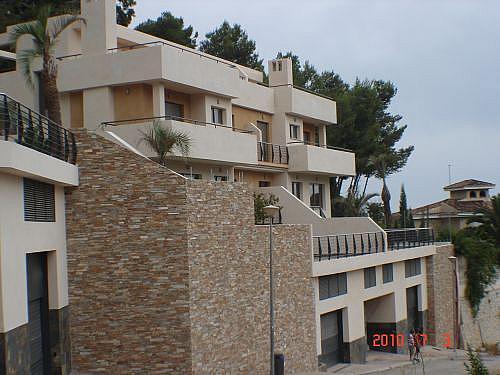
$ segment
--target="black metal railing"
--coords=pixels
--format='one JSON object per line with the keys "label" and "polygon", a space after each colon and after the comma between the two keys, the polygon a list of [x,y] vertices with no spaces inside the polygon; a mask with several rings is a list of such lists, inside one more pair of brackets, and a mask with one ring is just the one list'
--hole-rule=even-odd
{"label": "black metal railing", "polygon": [[314,206],[310,206],[311,209],[321,217],[323,218],[327,218],[327,216],[324,210],[321,206],[316,206],[312,205]]}
{"label": "black metal railing", "polygon": [[340,234],[320,236],[313,236],[314,261],[318,261],[335,259],[363,255],[384,252],[386,251],[384,236],[383,232],[371,232],[367,233]]}
{"label": "black metal railing", "polygon": [[417,247],[430,245],[434,244],[435,238],[433,229],[429,228],[410,228],[408,229],[390,229],[386,230],[387,236],[388,247],[390,250],[394,250]]}
{"label": "black metal railing", "polygon": [[252,131],[244,129],[241,129],[226,125],[217,123],[207,122],[186,118],[168,115],[163,116],[143,117],[138,118],[134,118],[122,120],[102,122],[100,126],[117,126],[129,124],[138,124],[146,122],[152,122],[156,120],[171,120],[202,126],[211,126],[215,128],[225,128],[230,129],[236,132],[245,133],[252,133]]}
{"label": "black metal railing", "polygon": [[73,164],[76,164],[77,150],[74,134],[41,114],[32,110],[5,94],[0,93],[0,139],[7,141],[12,141],[35,150]]}
{"label": "black metal railing", "polygon": [[314,257],[315,261],[328,260],[390,251],[433,245],[435,240],[433,228],[409,228],[407,229],[390,229],[385,231],[387,236],[387,246],[385,243],[384,232],[379,232],[348,234],[342,234],[318,236],[313,236],[313,243]]}
{"label": "black metal railing", "polygon": [[258,161],[268,162],[272,163],[281,164],[288,164],[289,157],[288,150],[286,146],[262,142],[258,142],[257,147],[258,157]]}

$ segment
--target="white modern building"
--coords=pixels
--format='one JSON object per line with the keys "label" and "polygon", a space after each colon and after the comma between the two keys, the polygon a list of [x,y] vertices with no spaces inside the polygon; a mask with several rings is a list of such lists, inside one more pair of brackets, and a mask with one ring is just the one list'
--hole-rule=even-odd
{"label": "white modern building", "polygon": [[[375,334],[406,333],[410,327],[424,327],[427,307],[426,258],[436,253],[432,233],[426,229],[386,232],[369,218],[331,218],[329,177],[355,175],[355,155],[349,151],[326,146],[326,130],[337,123],[335,101],[293,86],[291,59],[269,60],[269,84],[264,83],[261,72],[117,25],[114,0],[82,0],[82,15],[87,22],[76,24],[62,34],[56,53],[59,63],[58,87],[62,106],[63,126],[68,129],[87,128],[135,152],[153,158],[157,156],[141,140],[141,133],[157,120],[164,126],[187,133],[192,140],[193,146],[187,158],[177,155],[170,155],[167,167],[189,178],[227,182],[246,182],[260,192],[278,196],[284,224],[311,224],[313,237],[310,257],[314,259],[311,275],[315,290],[317,352],[320,362],[364,362],[368,343],[373,349],[396,350],[394,346],[377,347],[372,340]],[[44,251],[47,255],[49,309],[58,309],[67,305],[64,267],[64,207],[62,186],[78,185],[77,168],[70,163],[43,154],[35,170],[29,170],[32,150],[11,142],[2,142],[0,148],[0,170],[0,189],[12,184],[9,195],[0,194],[0,200],[16,207],[1,211],[0,254],[2,289],[0,328],[4,334],[28,322],[26,283],[26,253]],[[23,220],[22,197],[24,177],[51,184],[55,198],[55,218],[49,223],[34,223]],[[18,66],[16,70],[0,73],[0,90],[32,110],[44,112],[38,92],[23,85],[24,80]],[[16,47],[17,54],[31,43],[23,38]],[[0,35],[0,49],[8,44],[7,33]],[[34,246],[31,241],[45,236],[48,242]],[[20,236],[19,242],[9,247],[8,237]],[[15,281],[19,293],[5,287]],[[9,262],[23,272],[12,274]],[[16,59],[15,54],[3,54],[4,58]],[[12,156],[14,152],[22,154],[24,159]]]}

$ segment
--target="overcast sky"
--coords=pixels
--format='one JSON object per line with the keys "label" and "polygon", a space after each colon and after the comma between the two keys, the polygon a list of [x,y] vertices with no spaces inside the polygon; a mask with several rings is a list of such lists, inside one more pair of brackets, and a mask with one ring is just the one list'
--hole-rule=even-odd
{"label": "overcast sky", "polygon": [[[191,1],[187,0],[137,0],[135,24],[148,18],[156,18],[164,9],[183,17],[186,24],[191,24],[200,33],[200,41],[206,32],[211,31],[225,20],[242,25],[252,39],[256,41],[259,55],[266,60],[275,57],[277,52],[290,50],[320,69],[333,69],[345,80],[351,82],[357,77],[362,78],[392,80],[399,89],[391,110],[404,116],[402,122],[409,126],[401,142],[402,146],[412,144],[416,147],[405,169],[388,179],[392,197],[393,211],[398,211],[400,185],[404,182],[410,206],[414,207],[446,198],[442,188],[448,181],[448,163],[452,164],[452,181],[474,178],[500,184],[500,1],[474,0],[436,0],[432,1],[392,0],[321,0],[309,1],[289,0],[285,1],[261,0],[246,1],[232,0]],[[380,192],[380,181],[371,181],[368,191]]]}

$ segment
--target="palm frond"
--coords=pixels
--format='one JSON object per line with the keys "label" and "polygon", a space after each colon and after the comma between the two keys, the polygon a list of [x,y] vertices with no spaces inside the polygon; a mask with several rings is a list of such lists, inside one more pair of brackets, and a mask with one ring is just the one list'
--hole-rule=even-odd
{"label": "palm frond", "polygon": [[41,23],[38,20],[30,22],[16,25],[9,31],[9,41],[11,44],[15,44],[19,38],[25,35],[29,35],[35,40],[36,44],[40,44],[42,45],[46,42],[44,41],[45,35],[45,30]]}
{"label": "palm frond", "polygon": [[32,49],[27,49],[22,51],[17,54],[17,60],[19,64],[22,74],[25,78],[27,83],[30,88],[34,88],[34,83],[32,67],[34,59],[41,56],[40,50],[34,48]]}
{"label": "palm frond", "polygon": [[148,145],[150,149],[156,153],[159,159],[160,164],[164,164],[165,162],[166,155],[175,150],[180,152],[182,156],[186,157],[189,153],[191,145],[191,139],[188,134],[180,131],[169,128],[166,128],[162,126],[160,121],[154,121],[152,126],[145,131],[141,131],[142,137],[140,141],[141,142],[145,141]]}
{"label": "palm frond", "polygon": [[86,22],[84,18],[80,16],[76,15],[61,15],[51,20],[50,24],[47,29],[47,33],[50,38],[52,44],[64,30],[72,24],[78,21]]}

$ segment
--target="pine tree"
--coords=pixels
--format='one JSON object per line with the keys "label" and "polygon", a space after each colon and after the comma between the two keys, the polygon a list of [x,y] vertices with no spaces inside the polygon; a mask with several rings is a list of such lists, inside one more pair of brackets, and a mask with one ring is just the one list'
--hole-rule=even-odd
{"label": "pine tree", "polygon": [[405,194],[404,184],[402,184],[401,188],[399,210],[400,217],[399,215],[399,226],[400,228],[404,228],[409,227],[408,218],[408,211],[406,193]]}

